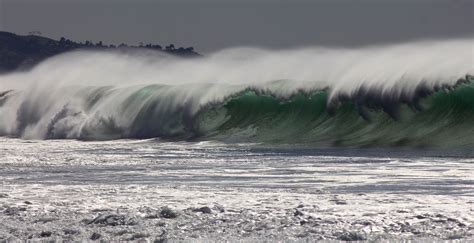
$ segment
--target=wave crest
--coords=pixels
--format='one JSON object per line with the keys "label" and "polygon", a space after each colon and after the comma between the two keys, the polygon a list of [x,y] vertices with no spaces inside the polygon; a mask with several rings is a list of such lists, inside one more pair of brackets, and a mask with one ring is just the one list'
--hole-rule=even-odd
{"label": "wave crest", "polygon": [[71,53],[47,61],[31,71],[0,76],[3,91],[0,91],[0,135],[36,139],[52,139],[65,138],[91,140],[129,138],[214,139],[232,142],[307,143],[323,146],[391,146],[396,145],[419,146],[474,146],[472,122],[474,118],[473,85],[473,70],[472,55],[466,50],[472,46],[472,41],[447,41],[443,42],[413,43],[401,45],[350,50],[333,50],[320,48],[286,51],[253,51],[249,49],[216,53],[207,58],[184,60],[137,56],[111,53]]}

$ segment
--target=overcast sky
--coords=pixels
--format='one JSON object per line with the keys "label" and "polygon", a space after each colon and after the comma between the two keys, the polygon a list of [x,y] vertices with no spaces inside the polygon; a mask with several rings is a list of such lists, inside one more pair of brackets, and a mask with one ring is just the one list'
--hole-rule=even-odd
{"label": "overcast sky", "polygon": [[256,0],[252,1],[246,0],[155,0],[0,0],[0,30],[26,34],[31,31],[41,31],[43,35],[57,39],[62,36],[79,41],[91,40],[112,44],[126,43],[135,44],[139,42],[165,44],[174,43],[179,46],[194,46],[198,51],[207,52],[233,46],[256,46],[270,48],[284,48],[310,45],[353,46],[406,41],[414,39],[432,39],[474,37],[474,0],[312,0]]}

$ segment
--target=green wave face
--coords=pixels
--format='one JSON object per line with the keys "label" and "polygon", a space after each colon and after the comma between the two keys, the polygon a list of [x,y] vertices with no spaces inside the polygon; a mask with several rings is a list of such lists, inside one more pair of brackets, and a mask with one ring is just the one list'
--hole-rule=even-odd
{"label": "green wave face", "polygon": [[[349,96],[330,97],[330,91],[303,91],[282,97],[276,90],[245,87],[218,87],[220,91],[224,90],[219,99],[200,99],[213,86],[200,84],[183,86],[153,85],[132,87],[126,89],[109,86],[99,87],[85,87],[78,89],[70,89],[64,100],[58,99],[45,104],[35,99],[21,101],[22,96],[21,92],[6,92],[0,95],[0,108],[9,108],[14,111],[11,122],[4,120],[0,121],[0,136],[24,137],[25,132],[37,131],[38,137],[45,139],[61,139],[102,140],[128,138],[155,138],[179,140],[217,140],[227,142],[307,145],[316,147],[337,146],[372,147],[400,146],[407,147],[429,147],[470,148],[474,147],[474,81],[470,76],[455,86],[430,87],[426,91],[422,86],[413,93],[404,94],[394,93],[383,93],[379,90],[360,90]],[[15,124],[14,129],[8,130],[9,126],[1,126],[3,124]]]}
{"label": "green wave face", "polygon": [[418,109],[413,108],[413,104],[398,104],[398,115],[394,117],[386,112],[381,108],[369,108],[357,105],[352,101],[347,101],[334,108],[328,108],[328,94],[322,91],[307,95],[299,94],[288,100],[282,101],[272,96],[248,91],[229,100],[223,105],[207,109],[201,112],[196,119],[196,129],[199,139],[213,139],[231,142],[254,142],[296,144],[312,144],[320,146],[397,146],[420,147],[474,147],[474,83],[460,85],[452,91],[439,91],[421,100]]}

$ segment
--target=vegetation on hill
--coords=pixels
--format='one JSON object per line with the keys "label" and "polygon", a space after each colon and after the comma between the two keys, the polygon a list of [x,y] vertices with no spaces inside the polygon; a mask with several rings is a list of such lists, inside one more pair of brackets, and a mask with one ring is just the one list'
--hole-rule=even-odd
{"label": "vegetation on hill", "polygon": [[31,67],[45,59],[52,56],[57,55],[62,53],[79,49],[95,49],[99,50],[114,49],[123,49],[138,48],[155,50],[182,57],[196,57],[201,55],[195,52],[193,47],[184,48],[182,47],[176,48],[173,44],[163,47],[157,44],[141,44],[138,46],[130,46],[126,44],[121,44],[117,46],[113,45],[105,45],[100,41],[96,43],[89,41],[82,43],[76,42],[62,37],[59,41],[37,35],[32,35],[22,36],[7,32],[0,32],[0,72],[4,72],[13,71],[19,69],[26,69]]}

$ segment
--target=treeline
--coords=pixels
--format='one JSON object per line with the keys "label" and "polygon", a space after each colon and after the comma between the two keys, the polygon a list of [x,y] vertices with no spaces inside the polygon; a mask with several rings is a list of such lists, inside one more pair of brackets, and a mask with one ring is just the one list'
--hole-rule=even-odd
{"label": "treeline", "polygon": [[180,47],[176,48],[174,44],[170,44],[164,47],[158,44],[145,44],[141,43],[137,46],[138,45],[130,45],[123,43],[117,46],[112,44],[108,45],[104,45],[102,41],[94,43],[91,41],[85,41],[84,43],[80,42],[75,42],[65,38],[61,37],[58,43],[61,47],[68,48],[95,48],[104,49],[127,48],[142,48],[155,50],[162,51],[172,54],[182,56],[201,56],[196,52],[194,51],[194,47]]}
{"label": "treeline", "polygon": [[202,56],[196,52],[193,47],[175,47],[174,43],[163,47],[157,44],[145,44],[133,45],[121,44],[117,46],[113,45],[104,45],[102,41],[94,43],[92,41],[76,42],[62,37],[59,41],[40,36],[39,34],[32,34],[25,36],[20,36],[13,33],[0,31],[0,73],[4,72],[8,72],[20,69],[28,69],[45,59],[62,53],[79,49],[98,49],[102,50],[117,49],[150,49],[182,57],[197,57]]}

